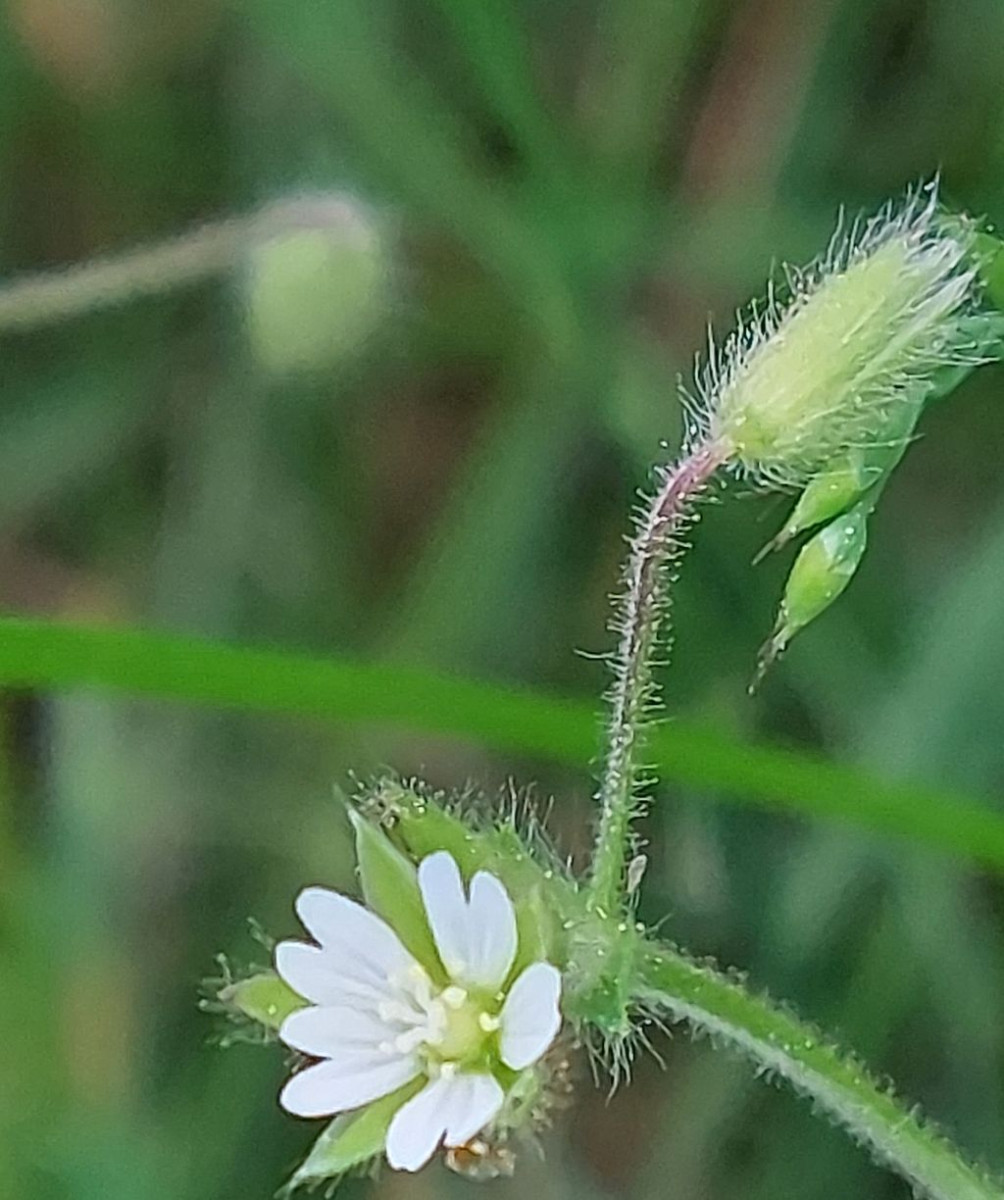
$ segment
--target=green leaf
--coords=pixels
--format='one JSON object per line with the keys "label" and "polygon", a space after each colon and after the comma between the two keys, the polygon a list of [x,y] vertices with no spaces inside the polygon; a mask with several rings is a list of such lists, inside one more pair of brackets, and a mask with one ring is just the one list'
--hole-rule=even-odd
{"label": "green leaf", "polygon": [[355,833],[356,852],[363,894],[368,906],[394,929],[404,946],[425,968],[433,978],[444,984],[447,980],[430,928],[420,890],[415,865],[392,844],[382,831],[350,808],[350,815]]}
{"label": "green leaf", "polygon": [[401,1106],[419,1091],[426,1081],[419,1077],[356,1113],[344,1114],[335,1118],[318,1137],[304,1162],[295,1172],[290,1182],[291,1188],[334,1178],[355,1167],[367,1162],[383,1152],[390,1123]]}

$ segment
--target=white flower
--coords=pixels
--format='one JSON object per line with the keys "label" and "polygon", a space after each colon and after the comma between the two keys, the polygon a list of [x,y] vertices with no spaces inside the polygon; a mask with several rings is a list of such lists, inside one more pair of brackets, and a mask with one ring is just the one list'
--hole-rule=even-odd
{"label": "white flower", "polygon": [[503,991],[517,953],[516,915],[508,893],[496,877],[482,870],[473,876],[468,899],[456,861],[445,851],[425,857],[418,869],[419,888],[439,956],[448,979],[437,987],[433,975],[406,950],[395,932],[372,912],[340,894],[314,887],[305,889],[297,899],[297,914],[318,945],[289,941],[277,945],[274,962],[281,977],[312,1005],[288,1016],[279,1033],[285,1044],[321,1061],[293,1075],[282,1090],[279,1103],[295,1116],[320,1117],[360,1108],[417,1080],[426,1082],[395,1114],[387,1131],[386,1154],[392,1168],[415,1171],[427,1162],[439,1146],[461,1147],[497,1117],[506,1095],[498,1076],[528,1068],[544,1054],[560,1029],[560,973],[549,962],[533,962]]}

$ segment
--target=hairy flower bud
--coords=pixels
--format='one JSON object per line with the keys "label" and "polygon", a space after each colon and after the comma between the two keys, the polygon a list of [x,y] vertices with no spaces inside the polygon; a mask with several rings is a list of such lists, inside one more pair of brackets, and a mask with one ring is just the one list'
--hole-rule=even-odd
{"label": "hairy flower bud", "polygon": [[972,341],[970,322],[978,289],[973,228],[969,222],[941,214],[933,185],[912,197],[901,211],[887,210],[843,236],[838,232],[827,255],[806,269],[787,271],[789,297],[782,301],[772,292],[718,351],[713,346],[701,383],[701,436],[724,449],[734,465],[762,477],[795,484],[811,478],[852,449],[905,441],[901,409],[914,407],[940,369],[979,358],[982,349]]}

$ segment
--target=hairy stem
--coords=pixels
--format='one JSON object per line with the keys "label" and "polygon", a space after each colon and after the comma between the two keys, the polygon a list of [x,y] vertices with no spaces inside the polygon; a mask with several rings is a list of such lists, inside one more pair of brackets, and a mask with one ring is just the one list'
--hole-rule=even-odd
{"label": "hairy stem", "polygon": [[702,445],[663,473],[659,489],[645,511],[632,541],[624,575],[625,591],[613,624],[621,636],[614,660],[614,682],[610,693],[611,713],[606,738],[606,753],[597,798],[600,805],[600,822],[593,863],[590,891],[593,906],[612,913],[623,901],[626,865],[631,845],[631,820],[637,813],[637,790],[641,766],[639,759],[647,717],[655,699],[652,662],[667,601],[666,565],[681,548],[679,534],[689,515],[692,502],[724,460],[725,454],[717,445]]}
{"label": "hairy stem", "polygon": [[963,1158],[947,1139],[924,1124],[915,1113],[869,1075],[861,1064],[819,1036],[817,1031],[762,997],[750,993],[742,984],[669,948],[651,942],[644,953],[634,1000],[645,1009],[685,1023],[753,1059],[759,1072],[779,1075],[870,1150],[875,1159],[908,1180],[918,1194],[933,1200],[1004,1200],[1002,1186]]}

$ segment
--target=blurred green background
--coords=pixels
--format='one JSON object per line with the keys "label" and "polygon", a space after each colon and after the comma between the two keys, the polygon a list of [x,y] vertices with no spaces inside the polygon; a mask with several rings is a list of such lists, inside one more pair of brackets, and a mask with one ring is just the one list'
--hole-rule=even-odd
{"label": "blurred green background", "polygon": [[[102,279],[65,274],[52,291],[0,292],[0,600],[7,611],[106,626],[126,625],[381,664],[391,712],[401,666],[598,701],[607,608],[636,491],[682,426],[674,377],[688,372],[710,316],[722,331],[779,260],[809,259],[828,241],[838,207],[869,209],[940,167],[948,202],[1004,222],[1004,4],[993,0],[8,0],[0,7],[0,272],[10,281],[67,263],[170,242],[162,260],[128,257],[117,302],[58,321],[59,306],[87,308]],[[643,913],[696,952],[714,954],[842,1037],[989,1165],[1004,1168],[1004,934],[1000,880],[957,856],[873,830],[866,787],[831,801],[819,774],[816,819],[727,805],[712,784],[738,739],[813,750],[873,775],[998,805],[1004,771],[1004,537],[1002,370],[987,368],[935,409],[880,507],[865,568],[840,605],[797,641],[754,699],[745,692],[790,559],[749,565],[785,514],[784,500],[742,494],[704,510],[697,545],[679,587],[669,710],[709,730],[686,779],[659,790]],[[261,962],[247,917],[280,936],[294,932],[291,897],[307,881],[352,888],[349,839],[331,789],[386,766],[449,787],[535,782],[563,850],[581,862],[588,847],[590,775],[560,754],[562,716],[520,756],[485,749],[492,738],[430,736],[464,718],[463,707],[388,724],[371,696],[356,720],[244,712],[95,688],[4,690],[0,819],[0,1197],[201,1200],[272,1196],[318,1129],[278,1112],[279,1049],[217,1048],[196,996],[217,951]],[[770,1200],[908,1196],[909,1192],[793,1097],[681,1032],[611,1101],[581,1072],[577,1103],[493,1196]],[[457,1197],[477,1187],[435,1166],[419,1176],[346,1182],[344,1196]],[[817,777],[808,769],[791,784],[793,801],[813,802]],[[826,819],[842,803],[859,821]]]}

